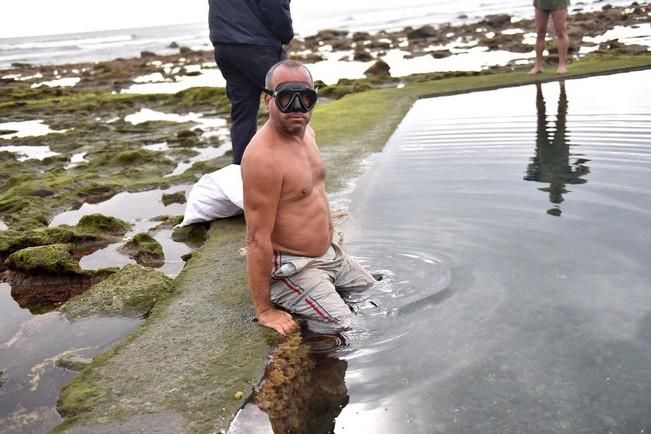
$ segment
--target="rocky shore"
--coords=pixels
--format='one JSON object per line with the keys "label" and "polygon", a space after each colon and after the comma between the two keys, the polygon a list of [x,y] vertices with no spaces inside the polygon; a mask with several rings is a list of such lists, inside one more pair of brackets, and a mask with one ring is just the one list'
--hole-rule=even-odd
{"label": "rocky shore", "polygon": [[[126,339],[91,362],[62,392],[57,408],[65,419],[56,432],[113,432],[163,424],[162,432],[216,432],[226,430],[236,411],[261,382],[273,336],[254,324],[246,287],[243,258],[238,253],[244,242],[244,226],[242,218],[215,221],[209,228],[199,225],[175,231],[173,237],[196,248],[175,280],[154,269],[165,257],[150,235],[180,222],[178,215],[158,215],[159,225],[151,231],[123,241],[129,223],[101,215],[89,216],[77,224],[48,227],[48,222],[60,212],[108,199],[123,191],[135,192],[193,183],[202,175],[229,164],[230,154],[194,164],[181,174],[169,176],[174,167],[222,138],[207,136],[191,122],[152,121],[136,124],[126,121],[128,115],[146,109],[179,114],[194,112],[206,117],[228,117],[229,105],[223,88],[191,88],[175,94],[144,95],[117,93],[145,74],[160,74],[171,79],[200,73],[193,66],[212,62],[212,53],[179,48],[179,54],[168,56],[144,53],[138,58],[96,63],[50,66],[15,65],[0,78],[0,118],[16,122],[40,119],[54,131],[45,135],[0,139],[0,145],[48,147],[58,155],[22,161],[14,152],[0,150],[0,218],[9,229],[0,232],[0,272],[21,304],[36,313],[56,308],[72,320],[95,314],[132,316],[147,320]],[[312,120],[329,170],[329,191],[335,191],[359,171],[359,160],[380,149],[416,98],[531,83],[559,78],[551,73],[528,77],[525,65],[504,65],[479,72],[441,72],[397,78],[379,61],[363,80],[344,80],[321,89],[322,100]],[[326,52],[345,52],[343,60],[375,60],[388,50],[400,48],[411,56],[446,57],[456,48],[472,43],[489,49],[525,53],[533,48],[523,42],[523,34],[534,30],[531,19],[513,23],[508,15],[495,15],[473,25],[409,28],[398,32],[374,34],[325,31],[290,44],[290,57],[307,61],[320,61]],[[570,29],[574,59],[565,78],[651,67],[651,57],[647,48],[608,41],[586,56],[578,56],[583,36],[596,36],[617,25],[634,25],[651,22],[649,5],[635,3],[626,9],[606,6],[600,12],[571,14]],[[79,267],[80,258],[109,244],[122,243],[122,251],[142,264],[89,272]],[[300,354],[302,373],[292,373],[308,382],[313,364],[304,360],[306,349],[292,340],[290,354]],[[50,87],[37,84],[73,74],[81,80],[73,87]],[[163,141],[169,146],[161,152],[142,148]],[[84,163],[70,166],[72,156],[84,153]],[[161,201],[184,201],[182,197],[161,196]],[[267,386],[257,402],[269,402]],[[281,387],[273,394],[295,393]],[[6,381],[6,373],[1,373],[0,385]],[[287,349],[275,354],[286,358]]]}

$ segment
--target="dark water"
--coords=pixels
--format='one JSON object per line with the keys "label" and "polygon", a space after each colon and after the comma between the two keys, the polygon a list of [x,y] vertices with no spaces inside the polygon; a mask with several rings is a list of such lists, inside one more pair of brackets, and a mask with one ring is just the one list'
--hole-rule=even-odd
{"label": "dark water", "polygon": [[[368,169],[349,192],[334,198],[335,204],[347,204],[350,214],[345,228],[348,250],[373,271],[383,273],[384,279],[353,304],[359,309],[352,332],[347,332],[348,346],[330,354],[331,364],[341,371],[338,376],[316,364],[314,376],[324,375],[320,383],[312,378],[313,396],[323,396],[322,389],[340,391],[327,410],[306,404],[304,419],[313,421],[326,410],[332,417],[313,432],[360,433],[642,433],[651,431],[651,99],[651,70],[417,101],[381,153],[370,159]],[[271,432],[271,425],[263,413],[248,404],[231,427],[231,433]]]}
{"label": "dark water", "polygon": [[337,420],[336,432],[430,433],[435,432],[648,432],[651,428],[651,107],[651,70],[418,101],[404,120],[382,153],[376,156],[350,196],[349,248],[374,269],[386,270],[387,277],[368,296],[380,306],[358,317],[359,327],[344,358],[349,362],[345,378],[350,400]]}
{"label": "dark water", "polygon": [[90,359],[118,341],[139,324],[141,320],[124,318],[101,318],[95,317],[73,322],[67,321],[59,312],[52,312],[40,315],[33,315],[26,309],[20,308],[12,299],[9,285],[0,282],[0,368],[6,381],[0,386],[0,433],[46,433],[61,420],[55,408],[60,389],[73,378],[75,372],[56,366],[57,360],[67,355],[74,355]]}

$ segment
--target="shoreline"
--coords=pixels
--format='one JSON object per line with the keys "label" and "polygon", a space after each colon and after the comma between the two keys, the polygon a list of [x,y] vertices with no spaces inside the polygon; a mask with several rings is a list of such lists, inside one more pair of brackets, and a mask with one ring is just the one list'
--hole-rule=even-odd
{"label": "shoreline", "polygon": [[[494,14],[469,24],[448,24],[407,27],[393,31],[368,32],[325,29],[307,37],[293,39],[287,47],[289,57],[303,62],[326,77],[335,64],[356,64],[348,69],[349,79],[364,78],[362,72],[374,62],[384,59],[399,72],[396,78],[411,75],[400,73],[399,65],[417,61],[428,66],[410,67],[422,72],[460,70],[460,65],[450,61],[459,57],[476,58],[481,55],[487,59],[474,62],[490,62],[491,56],[500,53],[493,63],[483,64],[482,71],[502,67],[512,70],[528,65],[533,56],[534,46],[533,32],[535,27],[533,18],[514,20],[509,14]],[[0,83],[6,86],[18,86],[26,83],[32,86],[49,86],[55,89],[100,89],[123,92],[133,86],[141,93],[139,84],[154,82],[173,84],[187,81],[189,86],[207,86],[224,85],[214,62],[212,50],[196,50],[171,41],[164,54],[141,50],[138,57],[118,58],[103,61],[45,64],[15,63],[12,67],[0,70]],[[633,27],[651,23],[651,6],[646,2],[640,3],[634,2],[629,6],[604,5],[601,10],[586,12],[573,12],[568,15],[568,33],[570,38],[569,61],[577,60],[594,50],[607,48],[618,37],[616,31],[609,40],[603,36],[619,27]],[[555,41],[548,33],[549,62],[555,62]],[[650,47],[620,44],[630,51],[650,51]],[[208,76],[197,84],[196,80],[204,75]]]}
{"label": "shoreline", "polygon": [[[117,346],[96,360],[63,390],[59,405],[69,405],[70,414],[54,432],[90,433],[102,429],[133,429],[158,420],[169,421],[174,430],[179,428],[185,432],[225,432],[243,402],[235,398],[237,392],[252,393],[262,377],[267,356],[270,333],[251,322],[252,312],[245,288],[244,262],[237,252],[243,241],[244,225],[242,219],[228,219],[214,222],[206,243],[190,261],[177,280],[178,295],[156,308],[150,320]],[[540,81],[559,80],[558,75],[547,73],[533,78],[520,71],[481,77],[459,77],[410,84],[401,89],[381,89],[358,93],[324,105],[315,114],[312,124],[320,138],[320,145],[330,173],[329,191],[340,189],[345,181],[359,174],[361,159],[382,149],[386,140],[416,99],[420,97],[473,91],[482,89],[524,85]],[[592,75],[651,68],[651,55],[643,55],[586,61],[573,64],[564,80]],[[197,333],[201,318],[189,325],[178,321],[179,315],[193,315],[187,306],[204,306],[204,302],[212,310],[225,314],[223,318],[211,320],[211,331],[222,330],[218,338],[205,331],[192,335],[192,342],[185,341],[172,351],[186,356],[171,363],[160,357],[160,351],[170,351],[170,336],[185,336],[187,326]],[[140,383],[158,382],[159,397],[133,388],[134,377]],[[215,260],[225,266],[214,283]],[[215,289],[215,293],[206,299],[205,284]],[[340,127],[334,132],[330,127],[336,118]],[[210,351],[209,359],[194,357]],[[179,383],[177,375],[182,375],[182,389],[178,391]],[[246,354],[246,363],[242,365],[242,354]],[[164,391],[176,390],[169,397]],[[208,348],[221,348],[217,353]],[[198,305],[198,297],[204,301]]]}
{"label": "shoreline", "polygon": [[[213,222],[204,245],[195,251],[175,281],[176,293],[155,303],[144,324],[92,362],[60,393],[59,410],[67,415],[55,432],[97,432],[98,427],[117,430],[166,423],[171,432],[203,432],[225,430],[243,401],[233,398],[238,391],[246,397],[261,381],[272,335],[253,323],[242,259],[238,252],[244,241],[244,225],[241,217]],[[89,200],[102,200],[120,191],[143,191],[151,188],[196,181],[197,177],[228,163],[228,156],[197,165],[182,175],[163,178],[171,163],[148,153],[133,152],[144,143],[168,141],[176,146],[168,155],[191,155],[191,148],[206,141],[186,126],[156,121],[139,127],[108,120],[140,108],[153,107],[172,112],[197,112],[226,117],[229,109],[222,89],[192,89],[173,95],[135,95],[111,94],[146,73],[160,73],[167,62],[179,65],[165,74],[169,77],[197,73],[186,66],[212,59],[212,51],[196,51],[179,48],[179,53],[166,57],[147,52],[139,58],[84,64],[18,68],[30,75],[46,70],[56,80],[55,71],[78,68],[82,79],[75,87],[31,87],[31,81],[1,79],[6,85],[0,100],[0,114],[12,120],[48,116],[57,130],[69,128],[71,132],[17,139],[17,143],[52,146],[63,154],[46,159],[31,172],[18,171],[18,165],[7,157],[6,173],[17,183],[26,185],[15,194],[34,198],[32,203],[7,195],[0,200],[0,222],[8,223],[9,229],[28,230],[40,227],[54,213]],[[359,166],[365,157],[381,149],[416,99],[430,97],[651,68],[651,53],[641,53],[629,47],[610,44],[596,53],[589,54],[570,64],[568,75],[558,76],[549,70],[536,76],[528,76],[524,67],[512,65],[476,72],[427,73],[397,78],[381,74],[358,80],[346,80],[323,88],[324,103],[319,105],[312,121],[329,171],[328,192],[339,191],[363,169]],[[65,176],[60,169],[71,153],[87,149],[100,163]],[[425,50],[436,36],[413,38],[412,52],[420,47],[422,56],[434,56]],[[322,33],[317,37],[334,44],[344,43],[351,36]],[[106,184],[84,180],[103,171],[113,177]],[[122,175],[119,164],[142,165],[142,171]],[[40,170],[58,173],[40,182],[37,174]],[[111,145],[110,149],[93,152],[98,143]],[[106,156],[111,152],[120,156],[115,161]],[[381,44],[380,40],[364,39],[370,44]],[[223,270],[215,276],[216,262]],[[388,48],[374,47],[376,54]],[[399,45],[404,35],[394,38]],[[33,83],[46,80],[45,74]],[[96,123],[85,121],[98,116]]]}

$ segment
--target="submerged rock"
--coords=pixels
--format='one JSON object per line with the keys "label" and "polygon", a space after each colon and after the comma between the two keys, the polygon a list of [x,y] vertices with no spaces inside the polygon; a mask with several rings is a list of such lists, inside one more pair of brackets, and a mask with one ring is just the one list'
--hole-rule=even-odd
{"label": "submerged rock", "polygon": [[0,387],[4,386],[3,385],[6,381],[6,377],[4,371],[0,371]]}
{"label": "submerged rock", "polygon": [[170,204],[177,203],[182,204],[186,202],[186,199],[185,192],[181,191],[178,192],[169,194],[163,194],[162,197],[162,201],[165,206],[167,206]]}
{"label": "submerged rock", "polygon": [[67,353],[58,358],[55,363],[55,366],[77,372],[81,370],[92,363],[92,358],[85,358],[73,353]]}
{"label": "submerged rock", "polygon": [[130,264],[100,283],[91,287],[88,291],[71,299],[61,309],[69,319],[77,319],[96,314],[105,315],[114,315],[134,317],[141,317],[149,313],[157,301],[163,299],[174,292],[174,281],[159,271]]}
{"label": "submerged rock", "polygon": [[206,241],[208,232],[209,225],[200,223],[174,228],[172,234],[172,240],[185,243],[192,247],[199,247]]}
{"label": "submerged rock", "polygon": [[53,244],[53,245],[30,247],[12,253],[5,262],[9,270],[7,274],[7,281],[11,286],[11,294],[14,299],[21,307],[29,309],[33,313],[42,313],[50,310],[74,296],[83,293],[92,285],[101,281],[115,271],[111,269],[97,270],[83,270],[70,252],[71,244]]}
{"label": "submerged rock", "polygon": [[156,267],[163,265],[164,261],[164,253],[162,247],[159,242],[147,233],[138,233],[128,240],[124,245],[119,248],[119,251],[126,254],[138,262],[138,264],[145,266]]}

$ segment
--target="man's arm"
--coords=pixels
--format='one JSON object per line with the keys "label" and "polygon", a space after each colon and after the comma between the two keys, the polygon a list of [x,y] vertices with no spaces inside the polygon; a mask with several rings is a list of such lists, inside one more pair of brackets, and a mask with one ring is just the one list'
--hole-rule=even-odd
{"label": "man's arm", "polygon": [[244,209],[246,221],[247,265],[247,272],[252,301],[255,309],[256,316],[261,325],[271,328],[284,335],[298,327],[289,313],[274,308],[271,301],[270,292],[270,276],[273,258],[273,252],[271,236],[275,223],[276,213],[279,201],[282,183],[282,178],[274,168],[268,156],[253,152],[248,152],[241,165],[244,190]]}

